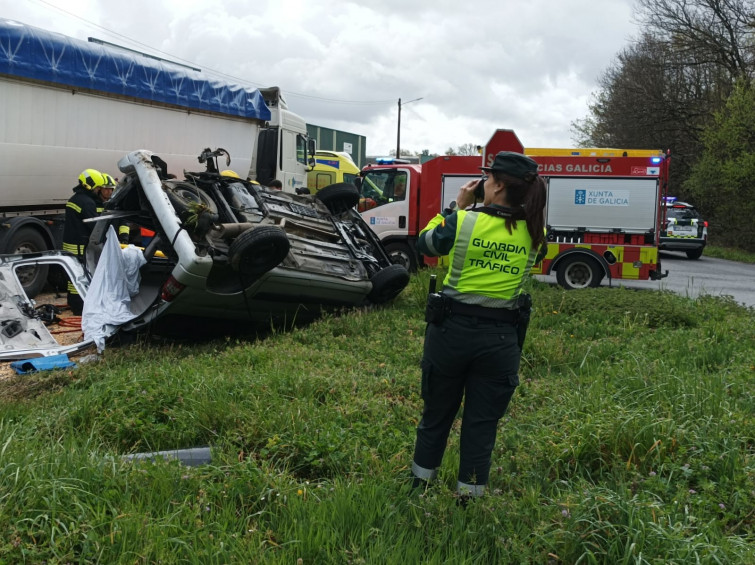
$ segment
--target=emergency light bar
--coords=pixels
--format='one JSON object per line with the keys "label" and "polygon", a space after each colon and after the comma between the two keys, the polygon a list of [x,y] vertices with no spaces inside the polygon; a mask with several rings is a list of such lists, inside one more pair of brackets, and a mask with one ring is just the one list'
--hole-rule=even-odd
{"label": "emergency light bar", "polygon": [[398,159],[394,157],[383,157],[375,159],[376,164],[382,164],[380,165],[391,164],[409,164],[411,161],[404,159]]}

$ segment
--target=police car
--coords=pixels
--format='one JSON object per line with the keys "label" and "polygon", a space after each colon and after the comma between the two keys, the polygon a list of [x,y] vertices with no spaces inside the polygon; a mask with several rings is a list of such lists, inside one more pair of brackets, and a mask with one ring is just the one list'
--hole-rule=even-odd
{"label": "police car", "polygon": [[694,206],[686,202],[679,201],[676,197],[666,197],[666,220],[661,232],[659,249],[685,252],[689,259],[699,259],[707,242],[708,232],[708,222],[704,220]]}

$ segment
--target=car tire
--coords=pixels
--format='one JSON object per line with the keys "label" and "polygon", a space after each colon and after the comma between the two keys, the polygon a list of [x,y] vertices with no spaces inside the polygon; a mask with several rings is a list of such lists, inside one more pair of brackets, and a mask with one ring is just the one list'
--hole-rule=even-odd
{"label": "car tire", "polygon": [[[48,247],[43,237],[36,229],[25,227],[17,230],[11,238],[7,246],[11,253],[16,254],[25,254],[46,251]],[[33,298],[43,290],[48,276],[49,268],[47,265],[41,266],[34,266],[22,267],[16,270],[16,274],[23,287],[25,292],[29,298]]]}
{"label": "car tire", "polygon": [[200,204],[205,205],[210,214],[218,214],[218,209],[216,204],[207,192],[197,187],[187,184],[178,184],[176,185],[165,185],[166,193],[177,214],[180,215],[185,212],[190,212],[193,206]]}
{"label": "car tire", "polygon": [[353,184],[347,183],[336,183],[325,187],[318,191],[315,197],[322,202],[332,214],[337,215],[341,214],[358,205],[360,197],[359,191]]}
{"label": "car tire", "polygon": [[404,266],[408,272],[412,273],[417,271],[418,260],[416,255],[408,244],[400,242],[393,242],[385,245],[385,250],[393,263]]}
{"label": "car tire", "polygon": [[371,279],[372,289],[367,298],[373,303],[380,304],[390,301],[394,298],[406,287],[409,282],[410,276],[406,268],[401,265],[394,264],[383,269],[374,274]]}
{"label": "car tire", "polygon": [[700,249],[688,250],[685,252],[688,259],[695,260],[699,259],[702,256],[703,252],[703,248],[698,248]]}
{"label": "car tire", "polygon": [[245,276],[258,276],[269,271],[282,262],[288,254],[290,249],[290,243],[284,230],[277,226],[266,225],[248,229],[237,236],[230,246],[228,254],[231,267]]}
{"label": "car tire", "polygon": [[557,275],[557,281],[559,285],[568,290],[571,290],[594,287],[598,287],[604,275],[602,268],[596,260],[582,254],[564,258],[563,262],[558,266]]}

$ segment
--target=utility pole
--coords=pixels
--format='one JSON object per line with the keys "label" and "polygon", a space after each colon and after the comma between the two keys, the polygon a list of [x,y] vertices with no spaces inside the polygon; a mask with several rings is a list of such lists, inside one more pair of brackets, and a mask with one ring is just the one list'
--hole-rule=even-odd
{"label": "utility pole", "polygon": [[400,97],[398,100],[398,116],[397,137],[396,154],[396,158],[400,158],[400,147],[401,125],[401,111],[402,105],[408,104],[412,102],[418,101],[424,99],[421,97],[402,103]]}

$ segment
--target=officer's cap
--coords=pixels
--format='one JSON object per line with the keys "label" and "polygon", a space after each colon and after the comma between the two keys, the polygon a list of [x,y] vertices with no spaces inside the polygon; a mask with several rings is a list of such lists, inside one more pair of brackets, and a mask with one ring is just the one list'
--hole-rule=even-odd
{"label": "officer's cap", "polygon": [[479,167],[486,172],[501,172],[519,179],[525,179],[537,174],[538,166],[534,160],[522,154],[508,151],[502,151],[496,154],[493,164],[489,167]]}

